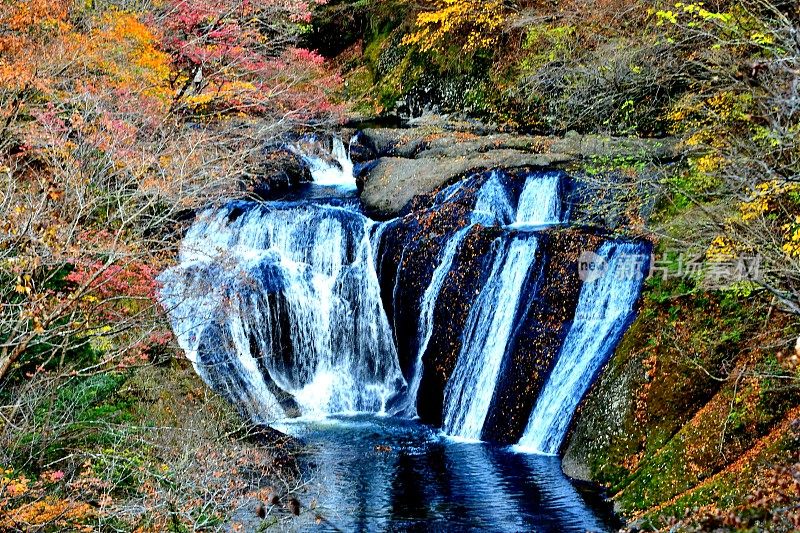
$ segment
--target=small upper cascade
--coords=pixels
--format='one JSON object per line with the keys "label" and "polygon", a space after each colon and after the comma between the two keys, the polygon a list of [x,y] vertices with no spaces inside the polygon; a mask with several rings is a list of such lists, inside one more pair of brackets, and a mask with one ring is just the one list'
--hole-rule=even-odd
{"label": "small upper cascade", "polygon": [[471,203],[470,222],[487,226],[507,226],[515,229],[529,227],[538,228],[542,226],[564,223],[568,210],[565,204],[565,188],[566,174],[562,171],[530,171],[513,174],[498,169],[485,172],[473,174],[438,191],[433,198],[434,209],[453,202],[465,204]]}
{"label": "small upper cascade", "polygon": [[335,187],[343,191],[355,191],[357,187],[354,172],[354,166],[347,148],[340,137],[332,137],[332,151],[328,154],[312,153],[303,149],[301,145],[293,145],[289,148],[299,155],[306,163],[312,176],[314,184],[327,187]]}
{"label": "small upper cascade", "polygon": [[497,248],[489,277],[471,309],[462,338],[462,348],[457,360],[455,369],[447,384],[445,391],[444,422],[443,431],[449,435],[474,440],[480,439],[484,423],[489,410],[504,357],[513,334],[518,307],[536,257],[537,241],[533,236],[524,237],[520,236],[511,239],[499,238],[496,242]]}
{"label": "small upper cascade", "polygon": [[518,199],[516,213],[512,226],[516,227],[548,225],[563,222],[562,217],[562,196],[561,187],[564,173],[552,171],[543,173],[538,172],[529,174]]}
{"label": "small upper cascade", "polygon": [[371,221],[356,211],[327,205],[234,203],[223,209],[206,211],[189,231],[183,242],[179,265],[163,273],[161,299],[168,311],[180,344],[201,374],[211,385],[262,420],[277,416],[275,405],[288,397],[300,414],[314,416],[353,412],[384,412],[390,398],[405,387],[387,318],[382,307],[370,240]]}
{"label": "small upper cascade", "polygon": [[566,434],[574,412],[598,372],[612,354],[635,313],[635,307],[645,275],[646,245],[642,243],[605,242],[596,254],[588,253],[584,259],[595,264],[595,269],[588,271],[581,289],[573,323],[562,346],[554,367],[542,390],[517,448],[522,451],[556,455]]}

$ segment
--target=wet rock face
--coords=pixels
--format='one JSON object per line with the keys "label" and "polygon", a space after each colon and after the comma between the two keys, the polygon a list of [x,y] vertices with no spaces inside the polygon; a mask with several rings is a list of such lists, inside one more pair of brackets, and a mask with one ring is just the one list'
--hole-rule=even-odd
{"label": "wet rock face", "polygon": [[[645,370],[640,361],[628,361],[621,364],[615,358],[610,362],[610,367],[600,378],[584,401],[576,418],[563,457],[563,468],[565,473],[571,477],[583,480],[593,480],[597,472],[592,472],[591,464],[600,462],[609,455],[612,443],[623,438],[627,419],[635,409],[636,396],[635,391],[646,384]],[[636,450],[630,449],[632,455]]]}
{"label": "wet rock face", "polygon": [[312,181],[311,173],[308,167],[297,154],[282,146],[267,148],[258,174],[248,178],[244,184],[245,190],[258,198],[267,198],[276,192],[287,190],[302,183],[307,183]]}
{"label": "wet rock face", "polygon": [[354,164],[363,164],[375,160],[378,156],[378,152],[372,139],[360,131],[355,131],[348,135],[343,134],[343,138],[349,138],[349,151],[350,157]]}
{"label": "wet rock face", "polygon": [[475,195],[483,181],[482,176],[464,187],[459,197],[437,206],[437,192],[416,197],[408,207],[408,213],[394,223],[385,231],[377,253],[383,305],[394,331],[398,354],[405,377],[409,380],[419,347],[418,330],[420,311],[419,307],[424,293],[429,284],[440,252],[445,243],[455,232],[469,224],[469,217],[476,200]]}
{"label": "wet rock face", "polygon": [[[642,310],[606,368],[580,406],[563,449],[563,469],[569,476],[598,481],[608,486],[620,511],[655,518],[685,507],[702,506],[719,498],[709,479],[730,479],[722,494],[750,494],[753,476],[760,464],[774,466],[788,459],[783,453],[792,438],[786,426],[798,417],[796,404],[785,399],[771,406],[770,410],[737,411],[747,422],[740,422],[735,435],[731,430],[732,397],[743,404],[762,395],[757,387],[750,397],[739,372],[770,352],[765,346],[775,346],[763,328],[768,307],[767,300],[738,304],[735,309],[720,307],[722,295],[707,291],[692,297],[671,298],[665,301],[650,295],[641,302]],[[662,280],[658,290],[685,292],[680,280]],[[721,375],[730,375],[730,380],[717,379]],[[779,325],[774,335],[784,335]],[[723,308],[730,315],[722,321]]]}
{"label": "wet rock face", "polygon": [[480,289],[485,283],[488,274],[492,244],[498,235],[496,229],[475,227],[465,239],[462,250],[456,257],[451,271],[439,297],[434,312],[434,327],[431,339],[423,359],[423,364],[426,371],[423,375],[418,396],[418,414],[424,422],[437,426],[442,424],[444,397],[444,390],[457,362],[462,346],[464,328],[471,308]]}
{"label": "wet rock face", "polygon": [[529,292],[523,314],[518,320],[518,330],[505,365],[501,371],[495,394],[483,431],[483,440],[511,444],[516,443],[523,434],[535,402],[552,368],[567,331],[573,319],[581,286],[577,268],[579,256],[583,250],[599,248],[602,239],[594,234],[578,230],[556,230],[549,231],[540,237],[542,272],[535,286]]}
{"label": "wet rock face", "polygon": [[[456,193],[443,187],[430,193],[417,196],[406,207],[407,214],[393,222],[384,232],[378,252],[378,261],[383,303],[394,333],[400,365],[406,379],[410,380],[418,360],[420,347],[420,305],[444,246],[455,233],[470,225],[479,190],[489,178],[489,172],[472,176],[457,186]],[[418,413],[422,420],[433,425],[441,425],[445,386],[455,366],[462,344],[462,333],[473,302],[486,280],[492,257],[493,242],[504,232],[501,228],[473,225],[467,234],[447,273],[433,310],[433,330],[422,361],[424,369],[417,398]]]}
{"label": "wet rock face", "polygon": [[[502,365],[481,438],[488,441],[509,444],[516,443],[523,433],[536,400],[551,370],[573,317],[581,287],[577,265],[582,251],[598,249],[605,237],[584,229],[551,227],[535,233],[539,246],[521,296],[513,331]],[[392,222],[383,234],[377,256],[383,303],[393,329],[401,368],[407,381],[411,380],[422,342],[420,328],[421,302],[446,245],[455,233],[473,222],[470,217],[476,203],[476,195],[492,174],[488,172],[468,177],[455,195],[451,192],[458,184],[440,188],[431,193],[417,196],[404,208],[406,214]],[[487,282],[498,249],[504,240],[513,239],[517,230],[502,225],[484,226],[475,223],[468,231],[445,277],[433,309],[432,334],[422,357],[423,371],[417,397],[417,413],[423,422],[436,426],[442,426],[446,388],[461,355],[470,313]],[[505,173],[505,188],[512,198],[519,197],[524,179]]]}

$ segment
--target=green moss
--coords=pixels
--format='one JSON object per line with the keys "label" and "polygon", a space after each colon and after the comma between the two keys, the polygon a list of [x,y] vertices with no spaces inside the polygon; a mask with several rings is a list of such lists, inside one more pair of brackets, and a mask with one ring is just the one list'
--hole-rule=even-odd
{"label": "green moss", "polygon": [[374,72],[378,64],[380,57],[384,50],[391,34],[391,28],[384,31],[379,31],[366,41],[363,54],[363,60]]}
{"label": "green moss", "polygon": [[19,462],[24,463],[23,456],[29,450],[38,449],[38,456],[36,462],[39,466],[57,461],[69,453],[73,449],[80,448],[84,449],[114,445],[117,440],[117,425],[125,425],[132,420],[131,408],[134,402],[120,393],[120,389],[127,379],[127,374],[119,373],[101,373],[93,376],[72,378],[55,392],[52,396],[41,401],[34,412],[33,430],[20,437],[15,451],[20,455]]}
{"label": "green moss", "polygon": [[720,185],[719,179],[712,177],[709,173],[698,170],[696,163],[690,163],[667,175],[664,183],[671,191],[670,199],[675,210],[680,211],[690,207],[695,202],[709,200],[714,192]]}
{"label": "green moss", "polygon": [[624,482],[626,486],[619,496],[619,501],[626,510],[631,511],[646,509],[662,502],[670,497],[691,487],[696,481],[686,470],[686,465],[683,459],[685,448],[684,442],[680,437],[672,440],[655,455],[643,462],[631,477]]}
{"label": "green moss", "polygon": [[[773,395],[768,382],[756,387],[749,383],[741,383],[734,397],[735,379],[722,382],[714,377],[732,372],[736,361],[747,352],[745,345],[763,323],[767,305],[757,294],[745,305],[735,303],[728,291],[703,291],[688,278],[648,279],[639,316],[626,334],[600,381],[587,399],[582,416],[607,418],[609,398],[631,407],[615,416],[622,416],[621,425],[610,428],[611,436],[607,441],[596,441],[584,453],[592,478],[608,486],[626,513],[647,510],[693,487],[722,468],[774,425],[796,401],[784,393]],[[765,356],[763,369],[765,374],[776,371],[774,356]],[[784,400],[769,410],[758,403],[779,397]],[[601,422],[588,422],[594,431],[604,430]],[[727,456],[719,453],[720,441],[725,444]],[[711,406],[705,414],[697,414],[705,406]],[[697,423],[688,423],[698,416]]]}
{"label": "green moss", "polygon": [[343,86],[343,92],[342,97],[350,103],[355,112],[370,113],[374,111],[372,96],[374,82],[374,78],[370,70],[366,67],[361,67],[351,71],[345,75]]}
{"label": "green moss", "polygon": [[401,60],[399,64],[385,75],[380,81],[377,87],[377,99],[380,105],[384,108],[392,108],[398,100],[413,84],[424,72],[424,68],[413,60],[412,54],[409,53]]}
{"label": "green moss", "polygon": [[647,154],[643,152],[640,156],[629,155],[613,157],[605,155],[594,155],[585,163],[584,170],[587,174],[594,176],[609,172],[621,171],[624,172],[632,172],[638,174],[642,173],[648,165]]}
{"label": "green moss", "polygon": [[724,510],[747,504],[747,497],[753,493],[754,480],[765,470],[786,462],[797,449],[797,439],[790,433],[781,436],[737,470],[722,473],[703,485],[679,497],[673,502],[659,510],[647,513],[642,517],[645,525],[650,524],[657,525],[663,522],[662,517],[682,517],[692,509],[712,504]]}
{"label": "green moss", "polygon": [[576,27],[572,25],[551,26],[546,24],[534,24],[527,27],[522,49],[527,52],[518,63],[521,76],[530,75],[547,63],[554,61],[569,55],[575,48],[570,44],[575,42],[576,34]]}

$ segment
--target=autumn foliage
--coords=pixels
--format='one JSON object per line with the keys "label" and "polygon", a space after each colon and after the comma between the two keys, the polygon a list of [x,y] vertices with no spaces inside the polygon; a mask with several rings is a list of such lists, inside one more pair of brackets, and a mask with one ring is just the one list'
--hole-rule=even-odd
{"label": "autumn foliage", "polygon": [[[148,335],[155,326],[146,308],[153,303],[156,273],[168,258],[176,240],[171,231],[176,214],[235,190],[243,178],[259,175],[259,153],[265,143],[294,127],[335,119],[338,110],[329,97],[339,80],[315,53],[297,48],[297,37],[309,15],[307,2],[256,1],[176,0],[156,4],[148,11],[130,11],[123,6],[100,8],[84,2],[33,0],[0,4],[0,177],[5,191],[0,209],[0,270],[4,284],[0,335],[5,341],[0,353],[0,378],[32,352],[93,345],[95,336],[107,337],[100,345],[137,342],[136,335]],[[125,316],[125,322],[106,329],[106,320]]]}
{"label": "autumn foliage", "polygon": [[436,0],[431,11],[424,11],[418,14],[416,20],[416,31],[404,37],[403,43],[420,46],[421,51],[444,50],[455,45],[460,47],[463,52],[472,52],[490,47],[497,42],[502,28],[510,14],[503,0]]}
{"label": "autumn foliage", "polygon": [[270,0],[235,2],[216,0],[172,0],[165,12],[162,25],[164,49],[170,54],[173,71],[170,83],[175,95],[175,102],[194,112],[230,114],[234,113],[257,114],[284,113],[307,119],[330,109],[327,95],[338,82],[337,76],[325,72],[322,58],[315,53],[294,47],[290,25],[310,20],[309,4],[302,2],[285,2]]}
{"label": "autumn foliage", "polygon": [[[108,428],[110,421],[129,423],[131,404],[118,390],[131,374],[166,360],[174,339],[156,301],[157,274],[173,260],[181,232],[194,209],[240,192],[243,181],[263,178],[263,147],[292,129],[337,122],[341,108],[331,100],[339,79],[317,54],[297,47],[313,3],[278,0],[168,0],[157,2],[85,2],[81,0],[29,0],[0,3],[0,319],[0,530],[79,530],[104,518],[113,519],[128,510],[107,511],[120,495],[119,465],[145,479],[158,469],[151,456],[129,456],[146,438]],[[163,530],[164,524],[212,523],[223,511],[209,511],[209,517],[198,516],[195,504],[224,492],[202,492],[170,510],[160,486],[150,494],[138,494],[152,508],[131,516],[149,515],[139,530]],[[219,483],[204,485],[220,491],[232,478],[219,476]],[[102,439],[108,449],[96,449]]]}

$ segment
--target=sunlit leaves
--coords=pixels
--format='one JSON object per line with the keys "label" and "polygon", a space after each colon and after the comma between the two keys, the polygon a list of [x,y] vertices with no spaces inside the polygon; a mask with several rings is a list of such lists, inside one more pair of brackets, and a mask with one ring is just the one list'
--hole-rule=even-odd
{"label": "sunlit leaves", "polygon": [[443,50],[457,43],[464,52],[472,52],[479,49],[491,47],[496,42],[509,14],[502,0],[436,0],[433,10],[420,13],[416,21],[417,31],[404,37],[403,44],[417,45],[422,51]]}

